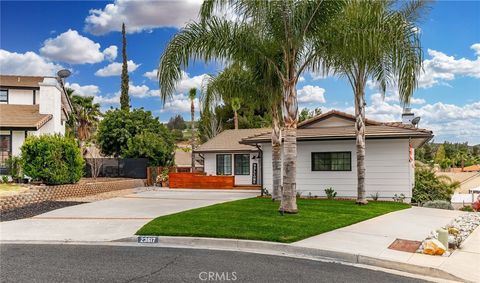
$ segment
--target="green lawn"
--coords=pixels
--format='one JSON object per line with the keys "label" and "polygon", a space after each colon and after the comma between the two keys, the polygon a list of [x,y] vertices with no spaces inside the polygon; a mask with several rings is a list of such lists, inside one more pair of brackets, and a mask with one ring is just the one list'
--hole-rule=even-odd
{"label": "green lawn", "polygon": [[279,203],[273,203],[270,199],[262,198],[250,198],[191,210],[156,218],[141,228],[136,234],[141,235],[187,236],[260,240],[289,243],[366,220],[393,211],[409,208],[409,204],[389,202],[371,202],[364,206],[357,206],[354,201],[338,200],[298,199],[299,214],[281,216],[277,211]]}

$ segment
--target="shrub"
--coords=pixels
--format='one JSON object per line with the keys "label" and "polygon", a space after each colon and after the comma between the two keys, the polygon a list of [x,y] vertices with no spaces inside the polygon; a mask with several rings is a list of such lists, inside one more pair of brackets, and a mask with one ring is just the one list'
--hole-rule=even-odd
{"label": "shrub", "polygon": [[430,208],[444,209],[448,210],[452,210],[454,209],[450,202],[443,200],[435,200],[433,201],[428,201],[423,204],[423,207]]}
{"label": "shrub", "polygon": [[379,197],[379,192],[375,192],[375,193],[370,195],[370,197],[374,200],[372,201],[377,201]]}
{"label": "shrub", "polygon": [[8,176],[3,175],[1,178],[1,181],[4,183],[8,183],[9,181],[9,180]]}
{"label": "shrub", "polygon": [[6,161],[6,165],[7,169],[13,180],[17,180],[21,178],[21,160],[19,157],[15,156],[10,156]]}
{"label": "shrub", "polygon": [[[128,140],[126,149],[123,152],[122,156],[129,158],[148,158],[150,166],[167,166],[172,165],[173,161],[174,147],[173,137],[166,132],[163,138],[156,133],[144,132],[133,137]],[[161,125],[159,126],[162,127],[166,130],[165,126]]]}
{"label": "shrub", "polygon": [[427,166],[417,166],[415,173],[415,185],[413,189],[412,196],[412,202],[421,203],[428,202],[426,201],[441,200],[450,201],[452,195],[455,189],[459,187],[460,183],[453,181],[446,176],[436,176],[434,170]]}
{"label": "shrub", "polygon": [[97,142],[103,154],[124,157],[124,154],[128,147],[128,141],[137,135],[146,132],[154,133],[166,140],[171,140],[171,136],[170,132],[166,127],[162,125],[158,119],[154,117],[150,111],[146,111],[141,108],[130,111],[126,111],[118,109],[107,111],[103,119],[99,124],[97,134]]}
{"label": "shrub", "polygon": [[334,199],[336,197],[337,193],[334,189],[330,187],[331,188],[328,188],[324,190],[326,194],[328,200],[329,199]]}
{"label": "shrub", "polygon": [[474,208],[473,210],[472,206],[467,206],[469,205],[465,206],[459,209],[462,211],[469,212],[474,212]]}
{"label": "shrub", "polygon": [[73,139],[67,138],[57,135],[45,135],[41,136],[32,136],[28,137],[22,146],[21,150],[22,154],[22,166],[24,174],[35,180],[41,181],[47,184],[55,185],[59,184],[76,183],[82,176],[85,163],[77,144]]}

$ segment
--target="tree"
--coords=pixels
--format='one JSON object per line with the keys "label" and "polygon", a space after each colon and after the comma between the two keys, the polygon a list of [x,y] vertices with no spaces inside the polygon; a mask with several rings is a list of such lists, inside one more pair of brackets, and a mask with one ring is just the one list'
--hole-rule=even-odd
{"label": "tree", "polygon": [[138,134],[128,140],[126,148],[123,153],[123,157],[140,158],[148,158],[150,166],[169,166],[173,164],[174,148],[175,146],[173,138],[168,132],[164,126],[163,135],[146,131]]}
{"label": "tree", "polygon": [[191,157],[191,171],[194,172],[195,168],[195,156],[194,152],[195,146],[195,108],[194,101],[196,97],[197,89],[192,87],[189,91],[189,97],[191,104],[191,148],[192,152]]}
{"label": "tree", "polygon": [[[281,106],[281,88],[274,76],[270,77],[259,71],[262,67],[262,59],[258,58],[253,66],[246,66],[239,63],[235,62],[227,67],[219,74],[215,77],[210,77],[206,85],[206,92],[202,100],[207,112],[211,107],[212,101],[221,101],[231,104],[234,115],[235,124],[238,124],[238,115],[236,112],[240,109],[240,105],[234,106],[234,104],[239,104],[240,101],[244,101],[246,106],[264,108],[270,108],[270,115],[272,119],[271,125],[273,129],[272,134],[272,176],[273,184],[272,199],[275,200],[281,199],[281,136],[279,110]],[[257,98],[262,96],[262,100]]]}
{"label": "tree", "polygon": [[174,130],[174,129],[183,131],[182,130],[186,129],[186,124],[183,117],[179,114],[176,115],[170,118],[167,124],[167,126],[170,130]]}
{"label": "tree", "polygon": [[442,164],[442,163],[446,157],[445,147],[442,143],[437,149],[434,160],[435,164]]}
{"label": "tree", "polygon": [[131,110],[130,109],[129,86],[128,64],[127,63],[126,39],[125,25],[126,24],[122,23],[122,62],[121,85],[121,92],[120,101],[121,109],[127,111]]}
{"label": "tree", "polygon": [[415,185],[412,192],[412,202],[417,203],[424,203],[428,201],[439,200],[443,200],[450,201],[451,197],[455,190],[460,187],[460,183],[458,181],[454,181],[447,176],[437,176],[434,171],[430,167],[417,164],[415,171]]}
{"label": "tree", "polygon": [[150,132],[158,135],[163,139],[168,140],[171,138],[171,134],[165,126],[161,124],[157,117],[154,117],[150,111],[146,111],[142,108],[127,112],[119,109],[110,110],[105,113],[104,118],[99,124],[97,134],[97,139],[98,145],[104,155],[119,157],[124,157],[125,150],[128,148],[128,140],[143,132]]}
{"label": "tree", "polygon": [[309,119],[321,114],[322,112],[320,108],[316,108],[313,110],[309,110],[308,108],[304,108],[300,111],[299,118],[299,122],[302,122]]}
{"label": "tree", "polygon": [[342,11],[328,27],[322,37],[325,43],[326,60],[322,62],[324,72],[332,72],[347,79],[351,86],[354,94],[356,146],[357,156],[357,204],[367,204],[365,192],[365,105],[365,88],[367,80],[371,79],[379,85],[380,91],[384,94],[388,87],[398,87],[399,98],[404,105],[408,105],[411,97],[417,85],[417,80],[421,69],[422,59],[422,50],[418,30],[416,23],[418,16],[424,14],[425,2],[421,1],[407,2],[398,10],[393,10],[393,6],[390,1],[377,1],[351,0],[344,6]]}
{"label": "tree", "polygon": [[[304,71],[317,69],[321,58],[323,48],[318,48],[323,41],[320,33],[341,8],[343,4],[338,1],[235,1],[205,1],[201,8],[201,23],[190,23],[173,37],[162,55],[159,66],[159,79],[161,96],[164,101],[173,94],[176,82],[181,78],[181,67],[188,67],[190,58],[200,58],[204,60],[217,59],[232,60],[250,65],[254,65],[252,61],[262,57],[269,67],[264,70],[275,76],[280,83],[282,90],[282,111],[284,131],[283,195],[279,210],[288,213],[297,213],[296,196],[296,157],[297,153],[296,130],[298,122],[298,109],[296,87],[299,77]],[[239,21],[228,21],[214,16],[215,10],[230,7],[239,14]]]}
{"label": "tree", "polygon": [[241,107],[241,99],[238,97],[233,97],[231,101],[231,106],[234,113],[234,118],[233,116],[234,122],[234,129],[237,130],[238,130],[238,111]]}
{"label": "tree", "polygon": [[67,131],[72,136],[76,137],[80,142],[82,146],[90,139],[97,126],[99,119],[101,115],[100,108],[100,104],[97,103],[93,103],[94,97],[89,97],[79,96],[74,94],[74,90],[67,88],[66,91],[70,98],[72,103],[73,112],[71,113],[67,122]]}

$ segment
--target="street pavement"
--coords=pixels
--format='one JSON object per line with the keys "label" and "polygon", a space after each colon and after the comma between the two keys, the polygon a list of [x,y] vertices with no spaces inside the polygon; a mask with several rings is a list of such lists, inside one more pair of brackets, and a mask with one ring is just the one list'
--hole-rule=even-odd
{"label": "street pavement", "polygon": [[184,190],[152,189],[152,190],[140,192],[125,196],[80,205],[72,206],[52,211],[30,218],[0,223],[0,241],[109,241],[132,236],[140,228],[154,218],[187,210],[240,199],[258,196],[258,191],[224,190]]}
{"label": "street pavement", "polygon": [[7,282],[159,282],[302,282],[366,282],[370,283],[383,282],[424,282],[417,279],[341,264],[276,256],[227,251],[149,247],[114,246],[70,245],[40,245],[4,244],[0,246],[1,258],[0,282]]}

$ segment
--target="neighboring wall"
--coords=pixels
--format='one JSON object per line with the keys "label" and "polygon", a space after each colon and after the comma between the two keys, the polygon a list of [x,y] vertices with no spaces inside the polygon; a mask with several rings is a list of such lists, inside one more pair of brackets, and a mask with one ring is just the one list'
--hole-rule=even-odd
{"label": "neighboring wall", "polygon": [[[244,152],[250,154],[250,175],[235,175],[235,185],[252,185],[252,179],[253,163],[257,163],[257,159],[252,159],[253,156],[257,156],[259,152],[252,153],[248,152]],[[216,157],[217,153],[209,153],[204,153],[204,172],[208,175],[216,175]],[[257,184],[260,184],[260,167],[257,167]],[[232,175],[234,175],[234,153],[224,153],[227,154],[232,154]],[[241,154],[242,152],[236,152],[237,154]],[[223,153],[218,153],[219,154],[225,154]]]}
{"label": "neighboring wall", "polygon": [[[298,142],[297,167],[297,191],[301,191],[303,196],[308,196],[310,192],[312,196],[325,196],[325,189],[331,187],[338,193],[336,197],[356,198],[357,192],[356,149],[354,140],[321,141]],[[403,193],[406,197],[406,201],[410,201],[414,179],[414,169],[409,160],[409,150],[408,139],[383,139],[379,140],[366,140],[366,197],[378,192],[381,199],[391,200],[395,194],[399,195]],[[330,151],[350,151],[352,155],[352,171],[311,171],[311,152],[328,152]],[[272,177],[271,148],[270,144],[263,144],[264,162],[264,187],[270,191],[272,187]]]}
{"label": "neighboring wall", "polygon": [[77,184],[73,184],[53,186],[46,186],[32,189],[28,192],[0,198],[0,212],[5,212],[20,207],[45,201],[48,201],[71,197],[83,197],[89,195],[118,190],[129,189],[139,187],[143,187],[145,181],[141,179],[127,179],[121,180],[100,182]]}

